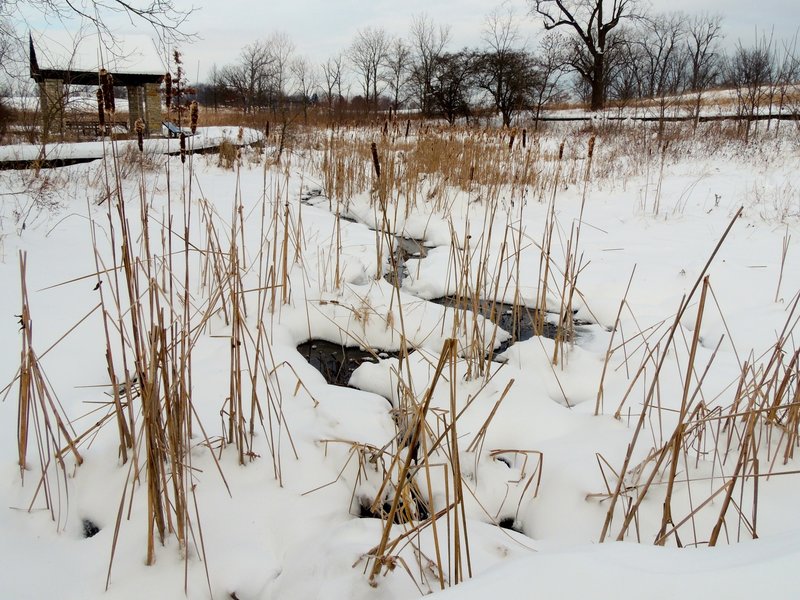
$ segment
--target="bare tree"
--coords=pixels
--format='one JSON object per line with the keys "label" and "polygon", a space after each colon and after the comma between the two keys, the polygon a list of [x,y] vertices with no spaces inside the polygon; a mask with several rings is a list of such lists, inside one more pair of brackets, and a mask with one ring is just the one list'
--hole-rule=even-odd
{"label": "bare tree", "polygon": [[746,47],[739,41],[733,54],[728,62],[727,71],[727,78],[729,83],[735,91],[737,100],[737,115],[745,121],[745,141],[749,141],[751,126],[752,122],[759,113],[761,107],[769,97],[769,90],[774,78],[774,45],[772,37],[767,37],[762,35],[752,47]]}
{"label": "bare tree", "polygon": [[694,99],[694,117],[695,129],[699,120],[703,92],[716,82],[719,77],[722,64],[721,55],[719,51],[718,44],[722,36],[721,29],[722,16],[704,13],[695,16],[688,22],[686,40],[688,59],[688,71],[687,89],[695,94]]}
{"label": "bare tree", "polygon": [[19,61],[20,40],[15,31],[9,15],[6,11],[8,7],[5,0],[0,0],[0,74],[4,74],[11,78],[13,69],[11,66]]}
{"label": "bare tree", "polygon": [[389,36],[383,28],[372,28],[368,27],[358,31],[355,38],[347,52],[348,57],[355,72],[359,77],[366,102],[368,109],[371,102],[373,107],[377,110],[381,69],[386,60],[389,47]]}
{"label": "bare tree", "polygon": [[501,114],[503,126],[509,127],[514,113],[531,105],[533,83],[536,78],[532,59],[524,50],[519,49],[519,33],[514,14],[510,8],[504,7],[492,11],[486,18],[482,34],[483,39],[487,46],[487,50],[481,53],[477,65],[477,85],[487,92],[497,110]]}
{"label": "bare tree", "polygon": [[684,25],[686,18],[682,13],[664,13],[642,19],[642,27],[637,43],[640,47],[643,66],[643,95],[652,98],[679,93],[684,69],[683,43],[685,35]]}
{"label": "bare tree", "polygon": [[635,41],[636,34],[631,35],[623,32],[616,32],[620,34],[620,39],[612,56],[611,66],[607,64],[606,85],[607,97],[613,98],[622,108],[632,100],[644,97],[645,81],[644,59],[642,45]]}
{"label": "bare tree", "polygon": [[244,47],[241,52],[237,63],[223,67],[219,73],[219,77],[226,87],[235,94],[245,112],[254,111],[265,103],[270,95],[272,82],[274,77],[275,59],[267,43],[257,41]]}
{"label": "bare tree", "polygon": [[[797,53],[798,47],[798,37],[800,30],[791,39],[784,42],[781,49],[780,53],[776,58],[776,71],[774,79],[775,90],[773,92],[773,101],[777,101],[778,107],[778,115],[782,115],[786,106],[794,95],[790,93],[800,77],[800,58]],[[772,111],[772,102],[770,106],[770,111]],[[779,120],[777,127],[781,126]]]}
{"label": "bare tree", "polygon": [[20,80],[15,75],[16,67],[22,64],[19,40],[16,35],[9,15],[6,11],[7,7],[5,0],[0,0],[0,139],[4,136],[11,118],[11,111],[4,102],[4,97],[9,93],[2,80],[4,75],[7,81]]}
{"label": "bare tree", "polygon": [[605,104],[607,65],[610,54],[621,40],[619,36],[613,35],[613,31],[626,19],[633,17],[636,0],[532,0],[532,11],[542,17],[545,29],[550,30],[561,26],[570,30],[573,43],[570,65],[586,82],[590,87],[590,110],[601,110]]}
{"label": "bare tree", "polygon": [[[198,100],[207,106],[211,106],[216,113],[221,102],[223,102],[226,95],[226,88],[222,72],[214,63],[208,72],[207,83],[198,85]],[[202,94],[203,98],[200,97]]]}
{"label": "bare tree", "polygon": [[413,17],[410,34],[410,44],[412,49],[413,65],[411,76],[411,80],[418,105],[424,115],[431,113],[432,104],[431,91],[432,82],[436,71],[438,59],[443,55],[450,38],[450,31],[448,26],[441,25],[437,27],[427,15],[421,14]]}
{"label": "bare tree", "polygon": [[693,17],[688,22],[686,36],[687,49],[689,56],[689,66],[688,89],[694,92],[701,92],[715,81],[719,75],[720,63],[718,44],[722,36],[721,27],[722,16],[718,15],[711,15],[704,13]]}
{"label": "bare tree", "polygon": [[536,73],[533,83],[533,107],[535,111],[536,127],[538,129],[540,115],[544,106],[552,102],[557,101],[563,97],[561,82],[566,71],[567,61],[565,39],[557,32],[549,32],[540,38],[537,52],[534,58],[534,66]]}
{"label": "bare tree", "polygon": [[469,50],[464,49],[460,52],[440,54],[436,60],[430,90],[431,109],[440,112],[451,125],[460,117],[470,118],[470,104],[469,99],[473,76],[475,72],[476,58]]}
{"label": "bare tree", "polygon": [[133,21],[150,25],[162,41],[185,41],[195,36],[185,33],[186,22],[195,8],[184,9],[178,7],[182,4],[173,0],[146,0],[142,2],[131,2],[127,0],[85,0],[81,2],[70,0],[3,0],[0,4],[0,14],[4,11],[13,14],[18,11],[17,6],[23,4],[38,11],[45,17],[60,20],[68,20],[76,16],[90,23],[103,34],[104,39],[113,40],[114,35],[108,24],[110,19],[122,14]]}
{"label": "bare tree", "polygon": [[273,70],[272,70],[274,93],[271,104],[274,111],[282,106],[283,101],[286,95],[286,88],[290,72],[290,67],[295,47],[292,41],[285,32],[274,32],[267,38],[266,43],[269,52],[273,60]]}
{"label": "bare tree", "polygon": [[329,113],[333,111],[334,105],[334,100],[340,102],[342,98],[341,92],[342,86],[342,67],[343,59],[341,53],[329,58],[320,66],[320,70],[322,77],[323,90]]}
{"label": "bare tree", "polygon": [[313,102],[312,98],[315,93],[317,85],[317,79],[315,69],[309,60],[305,57],[296,57],[291,64],[291,72],[295,80],[296,92],[300,97],[302,103],[304,122],[307,122],[308,114],[308,108]]}
{"label": "bare tree", "polygon": [[391,95],[392,107],[395,111],[404,103],[407,97],[407,92],[409,77],[411,57],[411,51],[409,47],[402,38],[396,37],[391,41],[389,49],[386,56],[384,68],[384,77],[389,91]]}

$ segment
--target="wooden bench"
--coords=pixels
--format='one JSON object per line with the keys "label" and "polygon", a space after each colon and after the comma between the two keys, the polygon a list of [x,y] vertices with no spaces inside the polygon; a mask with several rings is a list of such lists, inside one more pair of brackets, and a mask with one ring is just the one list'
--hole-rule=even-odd
{"label": "wooden bench", "polygon": [[163,121],[162,124],[167,130],[168,134],[168,137],[173,138],[179,137],[182,133],[188,137],[193,135],[190,129],[184,128],[183,130],[176,124],[170,121]]}
{"label": "wooden bench", "polygon": [[[99,119],[88,117],[72,117],[74,118],[65,119],[64,124],[65,129],[77,132],[84,136],[93,136],[108,135],[111,126],[111,122],[106,122],[105,126],[101,127]],[[122,128],[127,131],[128,127],[126,122],[114,122],[114,128]]]}

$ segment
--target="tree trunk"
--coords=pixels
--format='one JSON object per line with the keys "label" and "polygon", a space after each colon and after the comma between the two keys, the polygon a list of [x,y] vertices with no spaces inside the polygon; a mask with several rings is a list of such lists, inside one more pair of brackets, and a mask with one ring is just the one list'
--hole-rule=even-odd
{"label": "tree trunk", "polygon": [[594,54],[594,63],[592,71],[591,88],[591,103],[590,108],[592,111],[603,110],[605,102],[605,89],[604,56],[602,53]]}

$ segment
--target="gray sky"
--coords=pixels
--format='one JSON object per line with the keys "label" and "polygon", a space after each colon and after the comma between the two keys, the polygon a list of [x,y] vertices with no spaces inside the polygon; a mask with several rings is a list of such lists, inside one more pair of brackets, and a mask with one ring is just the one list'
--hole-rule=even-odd
{"label": "gray sky", "polygon": [[[222,66],[234,62],[243,45],[265,38],[273,31],[283,31],[293,40],[298,53],[317,63],[347,47],[357,30],[366,26],[383,27],[392,34],[406,36],[413,15],[425,13],[435,22],[449,25],[451,29],[451,49],[481,45],[480,36],[484,18],[498,3],[481,0],[276,0],[261,2],[246,0],[174,0],[180,8],[196,7],[187,24],[187,30],[195,32],[203,39],[192,44],[184,44],[182,49],[189,78],[194,79],[198,75],[202,80],[212,65]],[[773,28],[776,40],[792,38],[800,25],[800,0],[651,0],[644,5],[654,12],[679,10],[691,14],[706,12],[722,14],[726,46],[733,46],[740,37],[746,42],[753,40],[756,30],[768,32]],[[521,31],[533,47],[541,22],[530,14],[527,0],[509,0],[508,4],[517,14]],[[125,19],[117,19],[112,26],[113,31],[123,34],[148,32],[145,26],[133,27]],[[40,16],[30,12],[25,15],[36,29],[46,27]],[[49,28],[64,28],[59,23],[50,23]]]}

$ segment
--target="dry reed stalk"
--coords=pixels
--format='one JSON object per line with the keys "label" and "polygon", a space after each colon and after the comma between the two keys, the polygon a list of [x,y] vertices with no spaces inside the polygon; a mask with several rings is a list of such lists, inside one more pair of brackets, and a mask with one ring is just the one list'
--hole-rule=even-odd
{"label": "dry reed stalk", "polygon": [[450,386],[450,431],[448,448],[453,479],[454,505],[455,516],[453,520],[453,534],[454,562],[455,566],[454,581],[456,585],[465,580],[464,565],[462,558],[462,547],[465,554],[466,566],[466,577],[471,579],[472,573],[466,513],[464,503],[463,481],[461,475],[460,456],[457,431],[456,384],[458,379],[456,371],[456,357],[452,352],[449,358],[450,374],[449,382]]}
{"label": "dry reed stalk", "polygon": [[[387,515],[381,539],[377,547],[370,553],[373,563],[369,578],[370,585],[377,585],[375,578],[389,558],[386,553],[391,530],[401,499],[408,489],[408,481],[411,464],[415,453],[413,449],[418,448],[425,424],[426,417],[436,385],[451,357],[455,355],[456,343],[454,339],[448,339],[444,343],[437,366],[430,384],[417,408],[414,424],[407,434],[407,442],[403,445],[409,449],[399,469],[398,480],[390,509]],[[395,468],[395,464],[399,464],[400,456],[396,454],[388,471],[393,472]],[[382,490],[390,483],[386,478],[376,497],[377,503],[382,494]]]}
{"label": "dry reed stalk", "polygon": [[[28,468],[28,447],[32,431],[35,440],[39,461],[39,479],[28,509],[32,509],[41,491],[45,507],[58,528],[62,528],[61,501],[62,485],[57,481],[63,477],[63,490],[68,496],[67,467],[63,456],[70,451],[79,467],[84,462],[75,442],[76,435],[45,375],[33,346],[33,336],[27,286],[27,259],[24,252],[19,252],[21,298],[21,313],[18,317],[22,339],[18,377],[18,407],[17,430],[18,463],[21,483],[25,482],[25,473]],[[54,476],[57,480],[55,493],[51,481]],[[65,449],[61,451],[62,444]]]}
{"label": "dry reed stalk", "polygon": [[[172,218],[162,226],[158,240],[165,253],[164,259],[155,256],[146,195],[142,181],[139,210],[141,233],[137,240],[132,233],[125,202],[120,199],[113,208],[109,202],[109,218],[113,230],[121,236],[120,250],[113,249],[113,271],[122,275],[112,288],[125,375],[125,386],[114,385],[114,404],[120,426],[120,444],[124,452],[126,437],[132,440],[133,455],[117,519],[107,581],[108,586],[129,484],[133,502],[133,490],[143,482],[147,491],[147,565],[156,561],[156,541],[163,544],[169,535],[175,535],[187,562],[191,556],[192,541],[198,557],[205,562],[205,549],[194,490],[196,483],[193,472],[191,452],[192,424],[196,423],[208,445],[208,438],[200,422],[196,420],[191,400],[191,356],[196,332],[192,330],[189,270],[191,208],[185,206],[182,241],[183,280],[179,279],[179,268],[172,258],[180,252],[173,250]],[[107,334],[109,372],[112,382],[116,380],[111,340]],[[118,416],[124,408],[131,417],[127,437],[122,426],[126,421]],[[133,424],[141,420],[141,426],[134,436]],[[123,388],[127,397],[124,405],[119,397]],[[171,199],[169,188],[167,207],[171,215]],[[130,352],[132,365],[129,371],[127,356]],[[100,255],[93,236],[97,261]],[[133,394],[133,381],[139,393]]]}
{"label": "dry reed stalk", "polygon": [[588,142],[586,165],[584,175],[580,209],[577,224],[573,224],[567,246],[564,275],[561,298],[559,325],[556,334],[553,359],[553,365],[559,364],[559,356],[564,356],[563,347],[564,341],[574,339],[573,302],[579,274],[581,270],[578,260],[578,250],[592,167],[596,137],[592,136]]}
{"label": "dry reed stalk", "polygon": [[780,290],[782,282],[785,264],[791,239],[787,225],[782,242],[781,263],[774,301],[778,303],[780,295]]}
{"label": "dry reed stalk", "polygon": [[513,385],[515,381],[512,377],[506,385],[500,396],[494,405],[486,419],[479,429],[472,441],[468,447],[466,452],[472,452],[476,454],[476,458],[481,454],[486,434],[491,423],[497,411]]}
{"label": "dry reed stalk", "polygon": [[550,197],[540,250],[536,305],[537,309],[536,319],[534,321],[534,330],[536,335],[541,335],[544,329],[544,320],[547,309],[547,302],[551,263],[551,251],[554,231],[556,226],[555,211],[555,201],[560,179],[564,149],[564,141],[559,145],[558,159]]}
{"label": "dry reed stalk", "polygon": [[659,543],[663,545],[665,541],[664,535],[669,525],[673,524],[671,502],[678,465],[679,452],[683,445],[686,426],[685,421],[689,407],[689,393],[697,348],[699,341],[703,315],[709,283],[709,279],[707,275],[703,280],[703,284],[695,324],[684,383],[684,388],[678,420],[678,424],[671,440],[671,456],[667,490],[663,506],[662,524],[658,534]]}
{"label": "dry reed stalk", "polygon": [[627,297],[635,274],[636,266],[634,266],[631,273],[625,292],[621,300],[611,333],[608,346],[598,387],[598,391],[596,399],[595,412],[596,417],[603,411],[603,400],[604,384],[605,378],[612,354],[612,347],[617,331],[621,327],[620,320],[622,311],[627,302]]}
{"label": "dry reed stalk", "polygon": [[[609,506],[600,536],[600,542],[604,541],[613,518],[617,502],[623,490],[624,474],[628,471],[634,448],[644,425],[648,409],[652,405],[660,372],[668,353],[663,352],[657,362],[655,370],[652,376],[652,380],[645,397],[642,409],[622,466],[615,491],[610,500]],[[694,295],[704,278],[708,269],[733,226],[743,211],[743,207],[740,207],[721,236],[689,293],[682,301],[676,314],[674,322],[667,335],[665,347],[669,347],[675,334],[680,326],[680,322]],[[654,351],[650,351],[647,356],[645,362],[649,361]],[[626,523],[623,527],[622,532],[626,530],[630,521],[626,519]]]}

